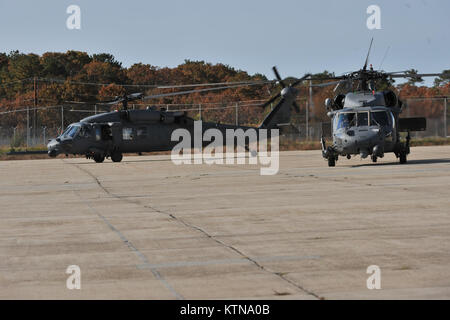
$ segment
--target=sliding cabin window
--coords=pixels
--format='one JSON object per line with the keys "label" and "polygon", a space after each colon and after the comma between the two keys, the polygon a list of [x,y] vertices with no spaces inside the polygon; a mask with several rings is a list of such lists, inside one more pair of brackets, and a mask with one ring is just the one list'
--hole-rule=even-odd
{"label": "sliding cabin window", "polygon": [[123,140],[133,140],[134,136],[133,138],[133,129],[131,128],[126,128],[126,127],[122,129],[123,136]]}
{"label": "sliding cabin window", "polygon": [[146,139],[147,137],[147,127],[139,127],[137,130],[137,138],[140,139]]}

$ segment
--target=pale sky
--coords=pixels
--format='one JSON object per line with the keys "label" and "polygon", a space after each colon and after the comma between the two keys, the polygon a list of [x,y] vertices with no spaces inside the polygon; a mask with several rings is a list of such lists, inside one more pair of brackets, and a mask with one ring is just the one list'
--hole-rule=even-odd
{"label": "pale sky", "polygon": [[[307,72],[333,71],[337,74],[362,68],[371,37],[375,38],[370,62],[378,69],[388,47],[389,52],[382,66],[386,71],[398,71],[413,68],[423,72],[439,72],[450,67],[450,0],[307,0],[225,0],[127,0],[0,0],[0,53],[16,50],[41,54],[48,51],[81,50],[91,54],[103,52],[112,54],[127,67],[137,62],[173,67],[183,63],[184,59],[203,60],[213,63],[224,63],[252,74],[262,73],[273,79],[271,67],[277,65],[282,76],[300,76]],[[66,28],[67,7],[74,4],[81,8],[81,30],[70,30]],[[365,12],[369,5],[378,5],[381,9],[381,30],[369,30],[365,24],[369,15]]]}

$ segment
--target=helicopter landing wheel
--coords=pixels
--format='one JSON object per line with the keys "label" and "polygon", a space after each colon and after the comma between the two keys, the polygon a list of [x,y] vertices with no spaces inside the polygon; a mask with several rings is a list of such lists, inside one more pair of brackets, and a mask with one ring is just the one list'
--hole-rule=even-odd
{"label": "helicopter landing wheel", "polygon": [[373,156],[371,157],[372,161],[372,162],[376,163],[377,161],[377,156]]}
{"label": "helicopter landing wheel", "polygon": [[101,163],[105,160],[105,156],[100,154],[94,154],[93,158],[96,163]]}
{"label": "helicopter landing wheel", "polygon": [[334,167],[335,165],[335,158],[333,157],[329,157],[328,160],[328,166],[330,167]]}
{"label": "helicopter landing wheel", "polygon": [[122,153],[118,152],[114,152],[111,156],[111,160],[114,162],[121,162],[121,161],[123,157]]}
{"label": "helicopter landing wheel", "polygon": [[400,164],[406,164],[407,162],[407,157],[406,153],[401,153],[399,156]]}

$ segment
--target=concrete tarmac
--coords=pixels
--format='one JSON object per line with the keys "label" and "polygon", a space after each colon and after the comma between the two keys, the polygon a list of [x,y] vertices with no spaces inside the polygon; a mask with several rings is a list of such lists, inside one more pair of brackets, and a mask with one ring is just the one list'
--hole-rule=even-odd
{"label": "concrete tarmac", "polygon": [[[340,159],[335,168],[329,168],[318,151],[281,152],[279,174],[261,177],[258,165],[174,165],[168,156],[125,156],[123,162],[97,164],[90,160],[73,158],[0,162],[0,299],[360,299],[450,299],[450,146],[413,148],[407,165],[400,165],[392,154],[373,165],[369,159]],[[67,290],[67,267],[75,264],[81,269],[81,289]],[[381,289],[367,289],[367,267],[377,265],[381,272]]]}

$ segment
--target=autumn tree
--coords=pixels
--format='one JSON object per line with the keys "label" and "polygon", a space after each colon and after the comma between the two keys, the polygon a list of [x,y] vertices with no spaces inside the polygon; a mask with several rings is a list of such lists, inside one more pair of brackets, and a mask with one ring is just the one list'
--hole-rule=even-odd
{"label": "autumn tree", "polygon": [[434,84],[437,87],[441,86],[445,86],[450,83],[450,70],[444,70],[442,73],[444,74],[435,79]]}

